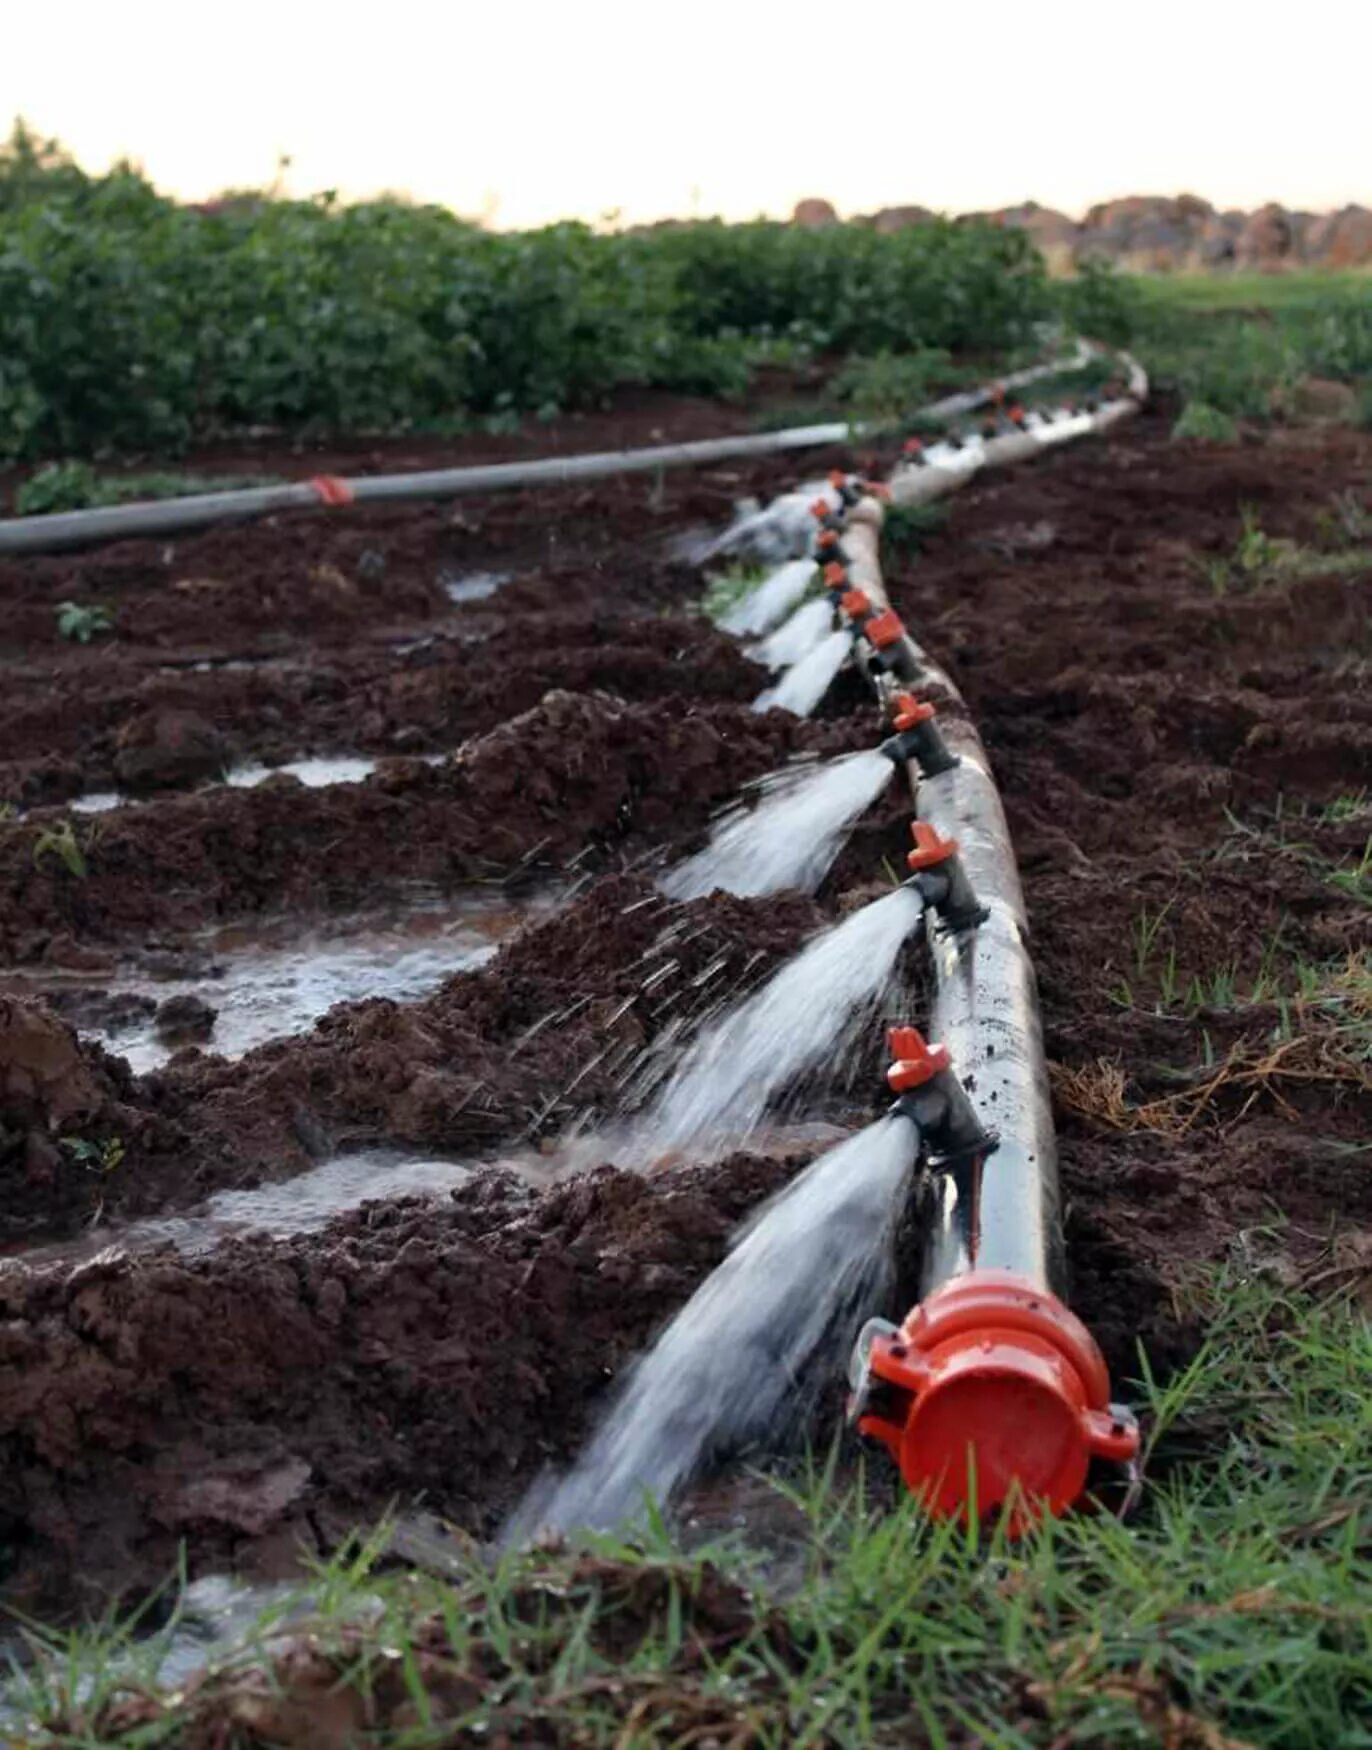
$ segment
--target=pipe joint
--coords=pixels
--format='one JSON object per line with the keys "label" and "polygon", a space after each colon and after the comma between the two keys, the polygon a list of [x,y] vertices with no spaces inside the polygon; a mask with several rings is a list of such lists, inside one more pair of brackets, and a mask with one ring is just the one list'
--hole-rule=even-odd
{"label": "pipe joint", "polygon": [[1132,1415],[1110,1401],[1107,1366],[1089,1331],[1056,1296],[1008,1270],[975,1269],[944,1284],[913,1309],[899,1327],[884,1318],[867,1321],[849,1362],[849,1415],[860,1434],[885,1448],[896,1461],[905,1485],[935,1517],[975,1522],[998,1509],[1007,1513],[1009,1531],[1016,1536],[1045,1515],[1060,1515],[1082,1494],[1092,1459],[1130,1465],[1139,1453],[1139,1429]]}
{"label": "pipe joint", "polygon": [[947,1046],[928,1044],[916,1028],[893,1028],[888,1035],[893,1061],[887,1072],[888,1084],[898,1097],[892,1112],[909,1120],[918,1133],[920,1163],[931,1172],[948,1172],[967,1160],[983,1157],[996,1148],[996,1134],[982,1124],[963,1085],[952,1067]]}
{"label": "pipe joint", "polygon": [[918,892],[926,905],[937,914],[941,926],[946,932],[958,933],[975,928],[989,916],[989,910],[978,899],[960,859],[958,840],[942,838],[929,821],[917,820],[910,824],[914,847],[907,855],[907,865],[913,872],[908,884]]}
{"label": "pipe joint", "polygon": [[948,748],[936,720],[935,708],[929,703],[919,701],[909,692],[898,692],[892,701],[892,720],[897,733],[881,744],[881,750],[897,764],[917,763],[922,777],[929,778],[950,770],[960,763],[959,757]]}

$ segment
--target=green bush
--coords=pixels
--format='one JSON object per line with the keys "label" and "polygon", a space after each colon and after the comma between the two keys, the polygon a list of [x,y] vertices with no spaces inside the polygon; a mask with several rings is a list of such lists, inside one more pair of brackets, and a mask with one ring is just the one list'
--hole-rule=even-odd
{"label": "green bush", "polygon": [[1232,417],[1204,402],[1188,401],[1173,427],[1172,436],[1178,439],[1193,439],[1214,443],[1235,443],[1238,437],[1238,429]]}
{"label": "green bush", "polygon": [[243,194],[199,209],[175,205],[126,165],[94,178],[19,127],[0,155],[0,456],[15,458],[122,450],[165,451],[245,425],[333,432],[390,429],[591,404],[622,384],[738,393],[757,360],[835,350],[908,355],[929,348],[994,350],[1023,344],[1048,305],[1042,264],[1022,234],[981,225],[929,224],[886,238],[858,225],[813,232],[781,224],[696,224],[605,236],[573,223],[524,234],[489,234],[444,210],[387,199],[343,207],[327,194],[309,202]]}

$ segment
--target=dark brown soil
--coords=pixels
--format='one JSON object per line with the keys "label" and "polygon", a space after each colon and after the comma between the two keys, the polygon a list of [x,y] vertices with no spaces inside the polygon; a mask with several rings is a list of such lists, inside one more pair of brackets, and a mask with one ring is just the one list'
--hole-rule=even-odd
{"label": "dark brown soil", "polygon": [[[11,1001],[0,1029],[0,1230],[16,1254],[0,1267],[0,1536],[11,1594],[69,1604],[77,1571],[95,1594],[164,1574],[182,1538],[197,1572],[230,1562],[268,1572],[392,1501],[417,1496],[464,1526],[486,1530],[543,1464],[575,1449],[604,1385],[717,1259],[734,1222],[800,1164],[739,1157],[714,1171],[684,1165],[650,1181],[609,1169],[542,1191],[492,1168],[442,1206],[376,1204],[314,1237],[232,1244],[194,1261],[167,1254],[28,1268],[19,1249],[91,1221],[191,1209],[210,1189],[288,1176],[333,1149],[380,1141],[489,1160],[610,1104],[627,1063],[725,988],[760,976],[899,858],[909,813],[894,790],[859,826],[818,900],[704,901],[684,910],[652,897],[652,860],[696,843],[711,810],[793,752],[865,746],[875,727],[859,692],[841,684],[812,725],[747,710],[759,674],[690,610],[700,580],[669,552],[671,536],[724,521],[734,496],[795,480],[791,463],[406,512],[294,518],[157,550],[130,546],[5,569],[4,785],[26,806],[113,782],[119,750],[158,742],[149,716],[191,714],[246,757],[365,751],[397,756],[359,786],[176,791],[75,827],[85,875],[37,843],[62,817],[47,810],[0,825],[0,951],[37,986],[58,971],[99,992],[119,954],[187,955],[208,924],[283,911],[304,919],[413,883],[568,881],[566,903],[422,1003],[356,1003],[234,1065],[193,1050],[141,1081],[38,1009]],[[1218,594],[1199,562],[1230,553],[1250,504],[1268,533],[1318,545],[1331,493],[1366,493],[1372,438],[1321,431],[1220,449],[1173,444],[1159,417],[964,492],[920,558],[891,566],[896,605],[963,686],[1000,777],[1024,873],[1056,1084],[1076,1303],[1127,1378],[1140,1339],[1163,1370],[1194,1348],[1183,1289],[1196,1269],[1239,1256],[1301,1279],[1342,1267],[1337,1232],[1372,1226],[1365,1075],[1331,1051],[1329,998],[1300,998],[1311,977],[1367,947],[1367,908],[1353,890],[1370,825],[1357,806],[1372,751],[1366,580],[1337,555],[1297,580],[1244,579]],[[85,595],[115,609],[117,638],[81,650],[53,638],[53,603]],[[443,567],[516,573],[495,598],[454,609],[437,582]],[[116,1165],[77,1159],[63,1140],[121,1144]],[[253,659],[253,667],[195,669],[192,659]],[[1274,1068],[1247,1070],[1295,1037]]]}

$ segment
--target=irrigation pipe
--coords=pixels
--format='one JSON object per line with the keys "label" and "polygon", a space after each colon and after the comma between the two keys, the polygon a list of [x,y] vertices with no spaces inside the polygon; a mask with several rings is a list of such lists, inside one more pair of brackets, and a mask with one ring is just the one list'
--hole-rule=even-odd
{"label": "irrigation pipe", "polygon": [[[770,433],[735,436],[651,447],[449,469],[354,477],[320,476],[308,481],[85,510],[0,520],[0,555],[22,555],[65,550],[105,541],[177,534],[225,523],[260,519],[283,511],[346,507],[350,505],[440,500],[510,489],[571,484],[626,474],[725,461],[849,443],[861,437],[866,429],[861,423],[834,422],[794,427]],[[1081,342],[1073,358],[1033,366],[1004,379],[1001,387],[1017,388],[1087,363],[1095,349]],[[921,410],[923,418],[946,419],[970,412],[990,401],[993,390],[982,388],[954,394]]]}
{"label": "irrigation pipe", "polygon": [[[920,459],[898,469],[882,494],[846,490],[838,513],[817,504],[830,598],[854,631],[855,653],[898,733],[883,745],[908,775],[915,806],[911,879],[926,893],[935,988],[929,1018],[932,1047],[913,1028],[893,1031],[892,1087],[927,1142],[920,1192],[924,1219],[918,1302],[901,1326],[869,1320],[853,1353],[851,1413],[861,1432],[888,1449],[908,1487],[940,1515],[971,1517],[1007,1505],[1013,1526],[1071,1505],[1085,1486],[1092,1460],[1133,1462],[1139,1434],[1128,1412],[1110,1402],[1108,1373],[1096,1341],[1068,1307],[1055,1134],[1022,889],[1003,809],[982,744],[955,683],[906,630],[891,606],[879,563],[885,499],[896,506],[926,502],[960,486],[982,467],[1009,464],[1078,436],[1104,433],[1138,410],[1147,394],[1147,376],[1127,357],[1127,393],[1099,407],[1021,426],[941,463]],[[958,709],[941,723],[922,693],[932,689]]]}

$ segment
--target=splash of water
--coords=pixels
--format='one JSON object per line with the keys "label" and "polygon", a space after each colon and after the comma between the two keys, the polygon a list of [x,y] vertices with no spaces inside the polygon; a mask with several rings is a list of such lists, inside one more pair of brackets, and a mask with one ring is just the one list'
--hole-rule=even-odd
{"label": "splash of water", "polygon": [[754,702],[752,710],[760,712],[773,708],[785,709],[801,717],[807,717],[825,694],[851,651],[853,635],[845,629],[832,633],[791,668],[779,683],[763,691]]}
{"label": "splash of water", "polygon": [[905,938],[918,926],[924,906],[916,890],[903,887],[861,909],[814,939],[759,989],[699,1034],[683,1055],[670,1082],[634,1130],[637,1140],[629,1149],[643,1162],[688,1148],[696,1160],[723,1152],[757,1127],[774,1098],[821,1062],[834,1073],[843,1070],[846,1043],[861,1035],[882,1000]]}
{"label": "splash of water", "polygon": [[721,629],[737,636],[756,636],[768,631],[785,617],[798,603],[817,575],[817,565],[813,559],[802,558],[786,562],[775,569],[745,597],[731,608],[719,621]]}
{"label": "splash of water", "polygon": [[716,828],[708,846],[662,878],[660,890],[677,901],[699,897],[721,889],[747,898],[792,888],[814,891],[829,870],[852,824],[880,793],[895,770],[889,758],[876,750],[856,753],[824,764],[781,771],[769,781],[764,799],[753,809],[731,813]]}
{"label": "splash of water", "polygon": [[612,1529],[638,1514],[648,1494],[662,1502],[707,1461],[764,1439],[771,1446],[809,1411],[830,1370],[821,1364],[881,1297],[889,1279],[894,1230],[916,1151],[916,1135],[908,1118],[888,1116],[820,1157],[750,1223],[732,1250],[635,1368],[584,1455],[559,1485],[534,1492],[520,1511],[510,1533],[516,1536],[536,1530]]}
{"label": "splash of water", "polygon": [[789,668],[800,661],[818,645],[832,628],[832,608],[824,598],[805,602],[775,631],[746,651],[749,656],[773,671]]}
{"label": "splash of water", "polygon": [[837,508],[840,496],[832,484],[824,479],[803,484],[792,492],[780,495],[763,508],[744,512],[713,542],[708,557],[727,552],[749,552],[766,561],[780,561],[802,552],[808,545],[816,526],[810,507],[818,499],[823,499],[831,510]]}

